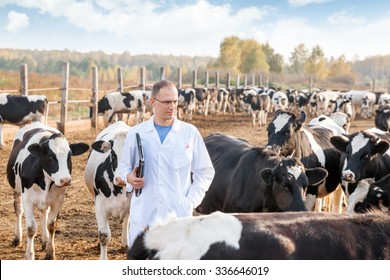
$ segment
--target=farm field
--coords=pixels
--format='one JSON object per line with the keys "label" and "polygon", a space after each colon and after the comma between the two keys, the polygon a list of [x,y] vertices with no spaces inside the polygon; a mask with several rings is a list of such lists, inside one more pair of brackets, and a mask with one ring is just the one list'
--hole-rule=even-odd
{"label": "farm field", "polygon": [[[57,260],[94,260],[99,258],[99,245],[97,239],[97,226],[94,213],[93,199],[84,182],[84,170],[88,153],[73,158],[73,184],[68,187],[64,203],[60,212],[58,222],[58,228],[55,239]],[[5,143],[6,147],[0,151],[1,158],[0,163],[0,260],[14,260],[23,259],[26,247],[25,238],[25,226],[23,220],[23,240],[20,247],[16,248],[10,246],[14,236],[15,220],[12,190],[6,179],[6,166],[10,151],[12,140],[8,139]],[[254,145],[265,145],[267,138],[266,126],[253,128],[250,117],[241,113],[234,115],[210,115],[206,117],[195,115],[191,123],[195,125],[203,136],[215,133],[230,134],[247,140]],[[112,220],[110,224],[113,237],[108,247],[108,259],[126,260],[126,254],[120,251],[120,242],[121,226],[119,222]],[[91,145],[100,130],[80,130],[66,134],[69,142],[84,142]],[[374,119],[366,120],[357,119],[351,124],[350,133],[369,128],[374,126]],[[40,225],[38,221],[39,229],[35,244],[36,259],[43,259],[45,254],[40,249]]]}

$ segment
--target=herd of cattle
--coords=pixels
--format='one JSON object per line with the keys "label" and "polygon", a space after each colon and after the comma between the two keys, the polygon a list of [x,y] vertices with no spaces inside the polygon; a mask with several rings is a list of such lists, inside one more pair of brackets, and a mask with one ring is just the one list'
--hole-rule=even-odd
{"label": "herd of cattle", "polygon": [[[45,125],[49,103],[44,95],[18,96],[0,93],[0,146],[4,145],[1,128],[3,122],[21,126],[15,137],[7,165],[7,179],[14,191],[14,207],[16,218],[14,246],[20,245],[22,238],[22,214],[26,221],[26,259],[34,259],[34,239],[37,233],[36,210],[41,212],[42,245],[46,252],[45,259],[55,259],[54,238],[57,218],[65,196],[66,187],[71,184],[72,163],[71,157],[90,151],[85,169],[85,182],[94,199],[101,259],[107,259],[107,247],[111,239],[109,218],[122,220],[121,247],[128,252],[128,259],[390,259],[390,217],[389,213],[390,185],[390,109],[388,93],[377,94],[363,91],[342,92],[319,90],[310,92],[290,90],[282,91],[271,88],[219,89],[196,88],[179,90],[178,117],[190,121],[194,114],[210,115],[218,113],[224,114],[242,111],[251,116],[253,125],[267,125],[268,141],[262,146],[253,146],[243,139],[217,133],[206,136],[204,140],[215,168],[215,177],[201,204],[194,211],[195,217],[180,219],[173,218],[165,224],[152,226],[139,236],[132,247],[128,250],[128,237],[129,211],[132,193],[126,193],[122,180],[116,179],[116,168],[121,158],[124,142],[130,126],[124,122],[115,120],[115,115],[136,113],[135,123],[143,121],[147,112],[153,113],[150,103],[151,92],[138,90],[125,93],[115,92],[107,94],[98,102],[98,113],[102,115],[106,128],[99,133],[91,147],[85,143],[71,143],[56,129]],[[370,129],[349,134],[348,128],[358,112],[365,119],[375,114],[375,125]],[[336,193],[333,197],[332,213],[320,213],[322,199]],[[346,197],[347,213],[342,213],[342,197]],[[267,124],[267,113],[272,113],[272,120]],[[314,118],[307,123],[308,115]],[[258,212],[287,212],[283,213],[262,213]]]}

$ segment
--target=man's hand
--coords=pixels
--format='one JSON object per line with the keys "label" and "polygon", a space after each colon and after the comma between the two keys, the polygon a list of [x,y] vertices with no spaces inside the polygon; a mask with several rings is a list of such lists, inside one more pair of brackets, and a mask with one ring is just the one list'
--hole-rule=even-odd
{"label": "man's hand", "polygon": [[127,182],[132,185],[134,189],[141,189],[144,185],[144,178],[140,178],[136,177],[136,175],[138,167],[137,167],[133,169],[131,173],[128,173],[126,179],[127,177]]}

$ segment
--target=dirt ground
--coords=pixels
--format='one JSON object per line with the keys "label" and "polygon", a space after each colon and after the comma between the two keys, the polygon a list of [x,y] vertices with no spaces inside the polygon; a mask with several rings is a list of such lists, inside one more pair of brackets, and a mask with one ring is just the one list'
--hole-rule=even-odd
{"label": "dirt ground", "polygon": [[[57,259],[64,260],[94,260],[99,258],[99,248],[97,238],[97,225],[94,213],[93,198],[87,189],[84,180],[84,170],[88,153],[73,158],[73,183],[67,190],[65,200],[59,215],[57,232],[55,238]],[[20,247],[16,248],[10,246],[14,236],[15,220],[12,190],[6,179],[6,166],[10,151],[12,140],[8,139],[4,150],[0,150],[1,159],[0,166],[0,260],[14,260],[23,259],[26,247],[25,224],[23,219],[23,239]],[[197,127],[203,136],[213,133],[220,133],[233,135],[247,140],[254,145],[265,145],[267,137],[266,127],[259,127],[253,128],[250,117],[241,113],[234,115],[213,115],[205,117],[196,115],[191,122]],[[110,223],[113,237],[108,247],[108,259],[125,260],[127,255],[120,251],[120,242],[121,226],[119,222],[112,220]],[[90,145],[100,130],[70,132],[66,135],[70,142],[84,142]],[[351,124],[350,133],[375,126],[373,119],[371,120],[356,120]],[[45,254],[41,251],[40,234],[40,228],[35,242],[36,259],[43,259]]]}

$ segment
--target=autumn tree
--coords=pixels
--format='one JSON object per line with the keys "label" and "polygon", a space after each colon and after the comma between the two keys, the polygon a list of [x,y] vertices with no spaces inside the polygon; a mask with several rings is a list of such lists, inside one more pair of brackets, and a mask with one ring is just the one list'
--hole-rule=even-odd
{"label": "autumn tree", "polygon": [[262,45],[262,48],[265,54],[267,63],[268,63],[270,72],[279,73],[281,73],[283,69],[284,62],[283,61],[283,56],[279,54],[275,53],[274,54],[274,49],[270,46],[268,42],[267,43]]}
{"label": "autumn tree", "polygon": [[351,65],[347,63],[346,59],[344,55],[343,55],[338,58],[339,59],[331,60],[330,63],[328,71],[328,78],[336,82],[342,82],[350,84],[354,81],[355,77],[355,75],[352,70]]}
{"label": "autumn tree", "polygon": [[232,37],[226,37],[223,41],[220,46],[220,53],[215,63],[215,67],[219,68],[223,68],[229,71],[237,72],[238,71],[241,64],[241,41],[238,37],[234,36],[230,36]]}
{"label": "autumn tree", "polygon": [[220,46],[220,54],[213,66],[217,69],[222,69],[236,73],[249,73],[255,71],[269,72],[269,66],[267,62],[266,56],[261,45],[257,41],[252,39],[248,40],[242,40],[235,36],[231,36],[224,39]]}
{"label": "autumn tree", "polygon": [[327,77],[326,59],[325,59],[323,50],[322,50],[320,46],[316,45],[313,49],[304,66],[304,70],[307,75],[318,79],[323,79]]}
{"label": "autumn tree", "polygon": [[307,61],[309,55],[307,50],[304,44],[299,44],[299,45],[295,47],[289,59],[290,63],[290,67],[289,68],[291,73],[296,74],[302,75],[304,72],[304,66]]}

